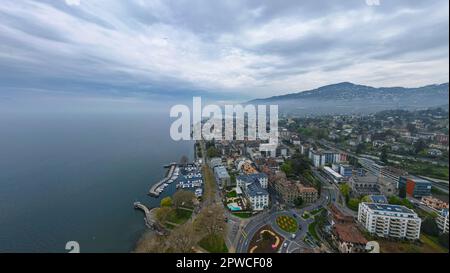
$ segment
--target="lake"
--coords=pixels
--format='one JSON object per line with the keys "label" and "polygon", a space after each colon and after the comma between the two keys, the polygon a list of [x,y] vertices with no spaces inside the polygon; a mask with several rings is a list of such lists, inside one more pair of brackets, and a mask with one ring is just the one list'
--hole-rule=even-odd
{"label": "lake", "polygon": [[[120,102],[114,102],[112,107],[93,109],[86,107],[65,107],[28,111],[0,111],[0,252],[66,252],[65,245],[67,241],[77,241],[80,245],[81,252],[130,252],[145,229],[142,211],[134,210],[132,202],[139,201],[151,207],[159,204],[159,200],[146,195],[151,185],[163,177],[165,173],[163,165],[180,159],[183,154],[193,159],[193,141],[173,142],[169,135],[170,120],[167,108],[157,109],[140,104],[137,110],[128,104],[122,110]],[[174,192],[174,185],[163,193],[161,198]]]}

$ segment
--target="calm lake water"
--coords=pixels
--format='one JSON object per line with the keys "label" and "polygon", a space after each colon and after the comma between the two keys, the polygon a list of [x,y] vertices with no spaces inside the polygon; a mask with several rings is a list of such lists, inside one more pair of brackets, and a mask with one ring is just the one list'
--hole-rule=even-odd
{"label": "calm lake water", "polygon": [[[170,119],[167,111],[93,111],[73,110],[68,112],[60,111],[56,112],[1,113],[0,118],[0,252],[66,252],[65,245],[67,241],[78,241],[82,252],[127,252],[132,250],[136,242],[145,229],[142,212],[133,209],[133,201],[140,201],[151,207],[158,204],[159,200],[146,195],[151,185],[162,177],[165,173],[162,165],[179,160],[183,154],[193,159],[193,142],[173,142],[169,135]],[[172,184],[172,188],[164,192],[163,197],[174,191]]]}

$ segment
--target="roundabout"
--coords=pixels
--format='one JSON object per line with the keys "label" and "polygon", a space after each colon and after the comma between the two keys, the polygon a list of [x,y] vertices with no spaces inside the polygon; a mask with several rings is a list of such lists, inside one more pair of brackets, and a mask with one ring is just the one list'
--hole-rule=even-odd
{"label": "roundabout", "polygon": [[296,233],[298,230],[298,224],[297,220],[290,216],[285,215],[281,215],[276,218],[276,223],[280,229],[281,228],[284,231],[290,233]]}

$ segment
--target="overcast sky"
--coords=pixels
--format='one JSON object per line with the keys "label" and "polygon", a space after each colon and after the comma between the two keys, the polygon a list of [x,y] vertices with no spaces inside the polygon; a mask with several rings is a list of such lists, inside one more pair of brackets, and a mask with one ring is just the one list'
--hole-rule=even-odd
{"label": "overcast sky", "polygon": [[0,7],[0,90],[45,89],[62,91],[118,93],[146,92],[160,94],[188,95],[205,92],[231,96],[264,97],[309,89],[328,84],[346,81],[375,86],[417,86],[447,82],[449,75],[449,0],[380,0],[380,5],[368,5],[365,0],[285,0],[281,1],[243,0],[180,0],[176,1],[160,0],[2,0]]}

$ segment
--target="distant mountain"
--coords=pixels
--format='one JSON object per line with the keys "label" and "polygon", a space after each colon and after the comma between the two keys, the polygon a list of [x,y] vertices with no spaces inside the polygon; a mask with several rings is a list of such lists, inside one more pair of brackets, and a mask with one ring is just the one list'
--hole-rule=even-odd
{"label": "distant mountain", "polygon": [[280,113],[286,113],[302,115],[334,114],[355,113],[370,113],[392,109],[404,109],[411,110],[442,106],[448,107],[449,93],[449,84],[432,85],[416,88],[392,87],[384,87],[378,88],[350,83],[344,82],[336,84],[324,86],[313,90],[262,99],[253,100],[247,103],[256,104],[278,104]]}

